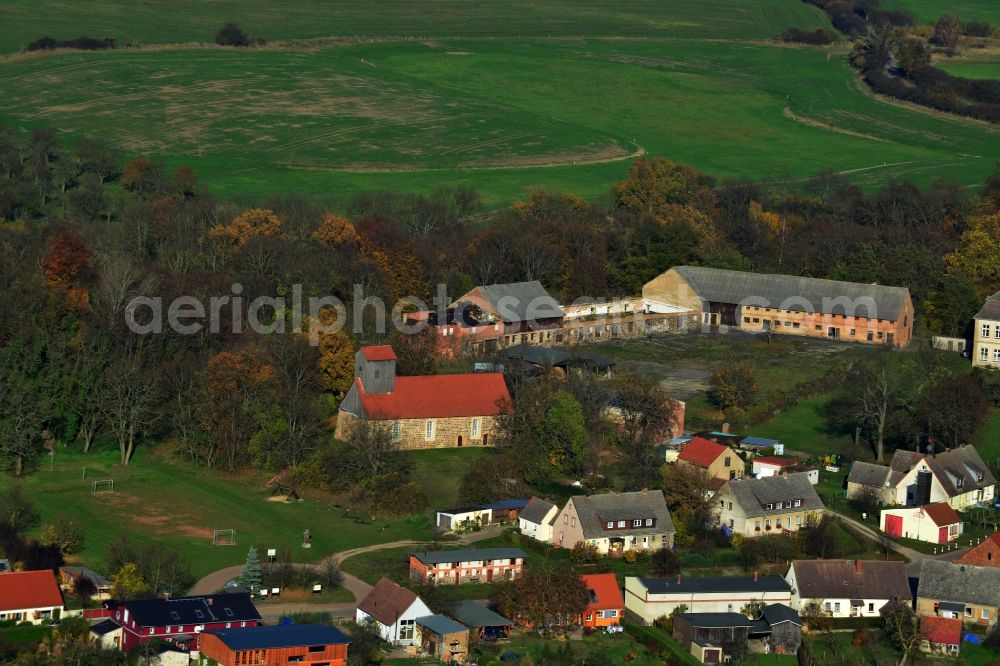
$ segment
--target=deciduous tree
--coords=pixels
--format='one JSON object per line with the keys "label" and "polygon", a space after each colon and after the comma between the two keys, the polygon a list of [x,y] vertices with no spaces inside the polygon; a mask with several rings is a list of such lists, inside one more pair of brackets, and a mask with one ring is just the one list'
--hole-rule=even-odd
{"label": "deciduous tree", "polygon": [[709,396],[715,403],[727,411],[744,412],[753,404],[756,395],[757,387],[753,370],[750,366],[740,363],[726,365],[716,370],[710,378],[710,389]]}

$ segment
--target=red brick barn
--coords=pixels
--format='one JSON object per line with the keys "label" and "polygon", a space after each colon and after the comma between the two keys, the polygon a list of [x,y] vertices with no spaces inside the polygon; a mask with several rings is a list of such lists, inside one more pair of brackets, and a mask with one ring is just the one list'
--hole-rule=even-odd
{"label": "red brick barn", "polygon": [[241,666],[250,664],[272,666],[291,664],[341,666],[346,664],[349,640],[337,629],[329,626],[313,624],[292,625],[216,630],[206,630],[201,637],[201,655],[213,660],[222,666]]}

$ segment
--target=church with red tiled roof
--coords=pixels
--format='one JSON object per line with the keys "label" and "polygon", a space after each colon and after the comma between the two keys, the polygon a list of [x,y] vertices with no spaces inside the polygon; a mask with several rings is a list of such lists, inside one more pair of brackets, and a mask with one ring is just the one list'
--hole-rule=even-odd
{"label": "church with red tiled roof", "polygon": [[364,346],[355,354],[355,379],[340,407],[337,423],[337,437],[346,438],[352,426],[362,421],[385,423],[402,449],[424,449],[490,445],[490,438],[495,429],[496,418],[510,405],[510,398],[503,375],[499,373],[487,373],[415,376],[396,376],[396,356],[391,346]]}

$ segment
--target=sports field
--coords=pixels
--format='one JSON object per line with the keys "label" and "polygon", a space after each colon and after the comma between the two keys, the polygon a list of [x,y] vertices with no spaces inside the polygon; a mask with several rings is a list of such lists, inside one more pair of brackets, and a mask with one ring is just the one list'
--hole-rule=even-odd
{"label": "sports field", "polygon": [[294,191],[337,197],[372,189],[428,190],[437,185],[462,183],[480,189],[490,204],[501,205],[523,195],[527,187],[545,187],[600,197],[641,152],[690,163],[716,176],[796,180],[824,170],[842,172],[866,187],[900,177],[926,182],[943,174],[974,186],[989,172],[1000,147],[1000,132],[987,126],[906,109],[874,99],[858,86],[843,51],[731,42],[644,40],[474,40],[382,42],[302,50],[173,49],[62,54],[0,63],[0,122],[23,128],[54,126],[74,136],[100,135],[117,142],[132,154],[151,154],[171,164],[189,163],[211,189],[224,195]]}

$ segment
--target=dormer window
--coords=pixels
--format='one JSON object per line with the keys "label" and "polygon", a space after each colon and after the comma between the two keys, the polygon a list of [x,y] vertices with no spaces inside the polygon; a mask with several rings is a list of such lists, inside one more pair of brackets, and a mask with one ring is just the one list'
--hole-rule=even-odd
{"label": "dormer window", "polygon": [[179,612],[175,611],[170,611],[170,615],[173,620],[178,621],[180,620]]}
{"label": "dormer window", "polygon": [[634,519],[632,522],[632,526],[635,527],[641,527],[643,522],[641,519]]}
{"label": "dormer window", "polygon": [[797,499],[793,501],[794,507],[800,507],[802,503],[802,500],[798,499]]}
{"label": "dormer window", "polygon": [[771,503],[769,503],[765,505],[765,510],[772,510],[773,508],[773,504]]}
{"label": "dormer window", "polygon": [[964,485],[964,478],[958,478],[957,482],[957,486],[958,488],[962,488]]}
{"label": "dormer window", "polygon": [[626,521],[624,520],[619,520],[617,525],[619,529],[620,528],[625,528],[626,526]]}
{"label": "dormer window", "polygon": [[204,614],[201,610],[195,609],[194,612],[195,616],[200,620],[200,619],[204,619]]}
{"label": "dormer window", "polygon": [[645,521],[645,525],[648,527],[654,526],[653,525],[653,519],[649,518],[648,517]]}
{"label": "dormer window", "polygon": [[614,527],[614,522],[612,521],[608,521],[606,525],[607,529],[613,529]]}
{"label": "dormer window", "polygon": [[792,504],[792,501],[790,500],[784,502],[784,508],[791,508]]}

